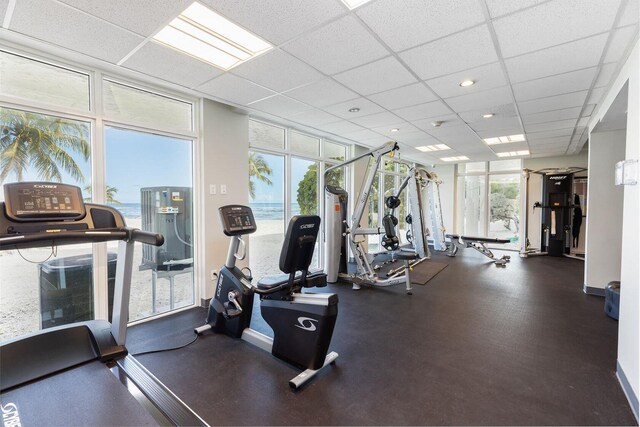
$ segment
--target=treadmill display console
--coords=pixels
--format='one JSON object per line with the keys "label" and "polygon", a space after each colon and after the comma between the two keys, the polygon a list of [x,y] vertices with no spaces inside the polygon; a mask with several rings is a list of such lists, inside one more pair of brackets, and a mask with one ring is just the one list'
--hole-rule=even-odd
{"label": "treadmill display console", "polygon": [[256,223],[251,208],[240,205],[230,205],[219,208],[220,216],[223,224],[224,232],[227,236],[241,235],[253,233],[257,230]]}
{"label": "treadmill display console", "polygon": [[15,221],[45,221],[78,220],[85,217],[85,208],[80,187],[65,184],[46,182],[21,182],[4,184],[6,216]]}

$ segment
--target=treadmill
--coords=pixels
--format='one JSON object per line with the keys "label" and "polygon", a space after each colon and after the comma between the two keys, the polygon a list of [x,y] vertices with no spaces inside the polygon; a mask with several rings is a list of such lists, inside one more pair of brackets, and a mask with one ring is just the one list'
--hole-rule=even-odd
{"label": "treadmill", "polygon": [[128,354],[125,344],[128,318],[134,243],[139,242],[156,246],[164,245],[164,236],[126,227],[124,219],[116,209],[102,205],[84,203],[79,187],[58,183],[38,182],[4,184],[5,203],[0,202],[0,250],[8,250],[112,241],[119,241],[112,318],[112,323],[102,320],[93,320],[55,327],[0,343],[0,405],[4,425],[137,425],[208,425],[132,356]]}

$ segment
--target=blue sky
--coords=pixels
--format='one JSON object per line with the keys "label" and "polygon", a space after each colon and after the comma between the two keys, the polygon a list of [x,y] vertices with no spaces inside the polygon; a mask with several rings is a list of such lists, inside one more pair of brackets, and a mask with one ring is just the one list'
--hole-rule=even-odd
{"label": "blue sky", "polygon": [[[115,128],[107,128],[105,141],[106,151],[106,178],[107,184],[118,189],[116,199],[124,203],[140,203],[140,188],[151,186],[192,186],[192,158],[191,141],[183,140],[150,134]],[[78,182],[67,174],[63,172],[62,182],[77,185],[83,188],[91,182],[91,166],[90,161],[84,161],[78,154],[70,153],[82,171],[85,177],[84,183]],[[24,175],[23,181],[37,181],[42,180],[30,167]],[[16,176],[8,176],[6,182],[16,181]]]}

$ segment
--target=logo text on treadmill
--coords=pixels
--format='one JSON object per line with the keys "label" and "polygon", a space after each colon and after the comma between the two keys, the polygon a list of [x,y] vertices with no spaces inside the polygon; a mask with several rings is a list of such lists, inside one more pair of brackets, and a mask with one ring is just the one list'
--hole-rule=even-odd
{"label": "logo text on treadmill", "polygon": [[17,406],[15,403],[7,403],[7,404],[0,406],[0,410],[2,411],[2,425],[5,427],[22,427]]}
{"label": "logo text on treadmill", "polygon": [[295,326],[304,330],[311,331],[316,331],[316,326],[314,322],[318,322],[318,320],[316,319],[311,318],[307,317],[298,317],[298,324],[295,324]]}

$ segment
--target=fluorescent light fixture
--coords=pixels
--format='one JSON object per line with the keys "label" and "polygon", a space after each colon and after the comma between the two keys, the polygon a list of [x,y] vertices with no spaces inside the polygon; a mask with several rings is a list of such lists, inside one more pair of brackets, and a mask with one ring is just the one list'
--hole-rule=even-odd
{"label": "fluorescent light fixture", "polygon": [[483,118],[487,118],[486,119],[494,117],[495,114],[493,113],[486,113],[488,114],[484,114],[483,117]]}
{"label": "fluorescent light fixture", "polygon": [[461,87],[467,87],[471,86],[475,84],[475,81],[471,80],[464,80],[459,83],[460,88]]}
{"label": "fluorescent light fixture", "polygon": [[517,135],[502,136],[498,137],[486,138],[484,140],[487,145],[493,145],[510,143],[517,142],[522,142],[527,140],[523,134],[515,134]]}
{"label": "fluorescent light fixture", "polygon": [[470,159],[466,156],[456,156],[452,157],[448,157],[442,158],[440,160],[447,162],[468,160]]}
{"label": "fluorescent light fixture", "polygon": [[246,30],[197,2],[195,2],[152,38],[160,43],[224,70],[228,70],[273,48],[273,46]]}
{"label": "fluorescent light fixture", "polygon": [[352,10],[372,0],[342,0],[343,3],[351,10]]}
{"label": "fluorescent light fixture", "polygon": [[437,145],[421,146],[415,148],[423,152],[447,150],[451,148],[445,144],[435,144]]}
{"label": "fluorescent light fixture", "polygon": [[506,157],[523,156],[528,155],[530,154],[529,150],[519,150],[521,151],[504,152],[496,153],[498,157]]}

